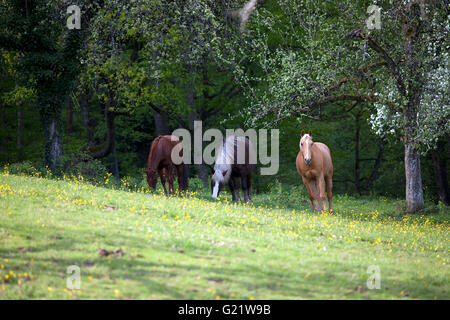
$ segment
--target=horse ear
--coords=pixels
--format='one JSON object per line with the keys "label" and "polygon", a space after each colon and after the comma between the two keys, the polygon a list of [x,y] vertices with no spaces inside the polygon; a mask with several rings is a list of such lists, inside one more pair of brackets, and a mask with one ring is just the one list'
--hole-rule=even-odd
{"label": "horse ear", "polygon": [[308,135],[312,137],[312,131],[310,130],[308,134],[310,134]]}
{"label": "horse ear", "polygon": [[301,136],[302,138],[305,133],[303,129],[301,132]]}

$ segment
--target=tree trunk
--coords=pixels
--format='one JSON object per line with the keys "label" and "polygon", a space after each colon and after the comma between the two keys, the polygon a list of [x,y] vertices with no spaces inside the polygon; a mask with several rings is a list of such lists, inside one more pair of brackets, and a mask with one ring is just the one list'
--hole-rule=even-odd
{"label": "tree trunk", "polygon": [[119,178],[119,171],[117,155],[115,143],[113,148],[112,155],[110,158],[111,164],[111,171],[116,178]]}
{"label": "tree trunk", "polygon": [[[195,88],[193,83],[186,83],[185,87],[187,98],[187,104],[189,107],[188,119],[189,123],[189,129],[191,132],[192,142],[191,140],[191,145],[194,146],[194,121],[201,120],[198,114],[195,109]],[[203,162],[203,156],[201,164],[194,164],[195,166],[197,175],[202,182],[205,187],[208,187],[208,177],[209,171],[207,166]],[[196,71],[191,67],[188,67],[191,73]],[[194,155],[193,160],[195,161],[196,156],[194,147]]]}
{"label": "tree trunk", "polygon": [[106,105],[104,110],[106,123],[107,134],[106,141],[102,144],[96,147],[92,147],[93,151],[91,154],[93,158],[102,158],[107,156],[113,151],[115,143],[115,113],[110,111],[108,105]]}
{"label": "tree trunk", "polygon": [[409,144],[405,144],[405,163],[406,185],[406,208],[408,212],[416,212],[424,207],[424,200],[423,195],[421,174],[420,161],[420,157],[419,153],[415,150],[414,146]]}
{"label": "tree trunk", "polygon": [[61,114],[54,114],[48,116],[41,114],[44,130],[44,164],[52,170],[56,169],[60,164],[61,159],[62,161],[63,149],[63,141],[62,123]]}
{"label": "tree trunk", "polygon": [[79,102],[83,126],[85,127],[87,136],[88,143],[90,146],[94,145],[94,132],[95,126],[96,124],[90,119],[89,112],[89,93],[84,93],[84,92],[80,95]]}
{"label": "tree trunk", "polygon": [[[6,134],[3,130],[1,134],[0,153],[7,153],[7,139]],[[0,125],[3,127],[1,128],[6,128],[5,111],[5,106],[0,104]]]}
{"label": "tree trunk", "polygon": [[170,134],[168,126],[168,117],[167,113],[163,111],[159,112],[158,112],[154,110],[153,113],[154,120],[155,124],[155,135],[157,136],[162,135],[166,135]]}
{"label": "tree trunk", "polygon": [[424,202],[422,184],[420,161],[420,155],[417,150],[415,141],[417,132],[417,113],[415,101],[410,101],[405,108],[404,114],[405,138],[404,136],[405,158],[406,193],[406,208],[408,212],[416,212],[424,207]]}
{"label": "tree trunk", "polygon": [[[197,156],[201,156],[202,160],[202,163],[198,164],[194,164],[196,173],[198,177],[202,182],[202,184],[206,187],[208,187],[209,181],[208,177],[209,173],[209,171],[208,167],[204,162],[203,164],[203,159],[202,155],[197,155]],[[195,111],[191,111],[188,115],[191,134],[191,145],[194,146],[194,121],[198,121],[202,119],[200,119]],[[195,151],[195,147],[193,150],[194,155],[193,156],[193,160],[194,162],[196,157]]]}
{"label": "tree trunk", "polygon": [[200,179],[205,187],[208,188],[209,181],[209,177],[210,171],[207,165],[203,163],[197,166],[197,174]]}
{"label": "tree trunk", "polygon": [[371,174],[368,180],[366,188],[368,190],[372,189],[374,182],[378,175],[378,171],[381,165],[383,155],[386,143],[386,141],[384,137],[380,139],[380,144],[378,154]]}
{"label": "tree trunk", "polygon": [[73,104],[72,97],[70,94],[69,96],[66,103],[66,133],[69,137],[70,136],[72,135],[73,121]]}
{"label": "tree trunk", "polygon": [[19,162],[23,160],[23,135],[24,125],[23,112],[23,108],[22,106],[18,106],[17,115],[18,126],[17,131],[17,161],[19,161]]}
{"label": "tree trunk", "polygon": [[361,194],[360,172],[360,162],[359,151],[360,131],[360,125],[359,123],[360,115],[358,112],[355,116],[355,142],[355,174],[354,178],[355,180],[355,185],[357,193]]}
{"label": "tree trunk", "polygon": [[417,117],[417,109],[420,105],[424,84],[424,73],[421,67],[421,58],[417,56],[420,54],[423,43],[419,40],[422,35],[421,30],[421,11],[419,1],[412,1],[406,8],[405,15],[402,20],[405,43],[405,62],[407,78],[407,89],[403,94],[407,100],[403,113],[404,119],[405,172],[406,174],[406,208],[408,212],[416,212],[424,207],[424,203],[420,163],[420,156],[416,148],[417,128],[418,124]]}
{"label": "tree trunk", "polygon": [[447,157],[445,153],[445,141],[439,141],[437,145],[437,150],[433,152],[433,159],[434,173],[437,190],[438,197],[438,201],[440,201],[447,205],[450,205],[449,186],[448,188],[447,172],[446,163]]}

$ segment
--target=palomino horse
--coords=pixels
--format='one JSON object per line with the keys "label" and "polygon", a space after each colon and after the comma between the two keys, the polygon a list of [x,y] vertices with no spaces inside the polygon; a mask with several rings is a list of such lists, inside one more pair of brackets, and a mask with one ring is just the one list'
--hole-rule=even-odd
{"label": "palomino horse", "polygon": [[[308,191],[313,211],[322,211],[326,202],[325,197],[325,182],[326,180],[327,194],[330,213],[332,210],[332,186],[333,166],[329,148],[325,144],[318,142],[313,142],[311,130],[308,135],[302,131],[299,145],[300,149],[296,159],[296,165],[298,173],[302,176],[302,179]],[[316,185],[317,184],[319,191],[317,193]],[[316,206],[314,202],[318,203]]]}
{"label": "palomino horse", "polygon": [[[256,167],[256,155],[255,150],[251,142],[246,137],[240,136],[228,136],[217,153],[211,181],[212,197],[217,198],[221,190],[224,183],[228,183],[230,189],[232,194],[232,198],[233,202],[240,200],[239,191],[239,187],[237,183],[237,178],[240,178],[244,195],[244,201],[247,202],[251,201],[251,175]],[[237,188],[237,196],[235,192]]]}
{"label": "palomino horse", "polygon": [[[166,195],[167,193],[165,182],[167,178],[170,195],[174,193],[173,182],[173,167],[176,167],[179,189],[179,193],[182,190],[187,190],[187,172],[184,163],[178,164],[179,165],[174,164],[171,157],[173,148],[178,144],[181,143],[178,137],[169,135],[159,136],[153,141],[151,146],[147,164],[147,170],[145,170],[147,177],[147,181],[151,189],[156,189],[157,177],[156,173],[158,172]],[[183,157],[183,151],[180,147],[179,157]]]}

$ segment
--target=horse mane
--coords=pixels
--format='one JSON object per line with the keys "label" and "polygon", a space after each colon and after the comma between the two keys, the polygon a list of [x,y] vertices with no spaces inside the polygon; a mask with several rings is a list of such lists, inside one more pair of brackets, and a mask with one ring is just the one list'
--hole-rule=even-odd
{"label": "horse mane", "polygon": [[[234,154],[237,146],[241,145],[245,146],[245,142],[249,139],[243,136],[234,136],[234,135],[226,138],[224,141],[217,154],[214,168],[215,174],[214,172],[215,181],[226,183],[229,181],[231,174],[232,168],[232,164],[234,164],[237,156]],[[225,176],[222,172],[226,172]],[[251,147],[250,141],[248,142]]]}
{"label": "horse mane", "polygon": [[[164,136],[159,136],[155,138],[151,145],[150,152],[150,154],[148,158],[147,166],[147,170],[156,170],[157,164],[155,164],[156,162],[154,158],[155,156],[155,150],[157,147],[159,143],[159,140]],[[152,165],[153,163],[153,167]]]}

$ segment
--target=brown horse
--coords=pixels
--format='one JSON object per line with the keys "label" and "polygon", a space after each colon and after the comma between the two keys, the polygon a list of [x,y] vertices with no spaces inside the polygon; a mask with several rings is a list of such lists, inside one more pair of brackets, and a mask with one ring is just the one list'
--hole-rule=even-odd
{"label": "brown horse", "polygon": [[[170,194],[174,194],[173,181],[173,168],[176,167],[179,189],[179,193],[182,190],[187,190],[187,174],[185,166],[183,162],[177,165],[172,162],[172,149],[181,142],[176,136],[167,135],[163,136],[159,136],[153,141],[151,146],[147,164],[147,170],[145,170],[147,177],[147,181],[151,189],[156,189],[157,177],[156,173],[158,172],[164,189],[165,194],[167,194],[165,183],[167,179]],[[183,157],[183,151],[181,147],[180,150],[179,156]]]}
{"label": "brown horse", "polygon": [[[308,135],[302,131],[299,145],[300,149],[296,159],[296,165],[298,173],[302,176],[302,179],[308,191],[313,211],[322,211],[326,202],[325,197],[325,182],[326,180],[327,194],[330,213],[332,210],[332,186],[333,166],[329,148],[325,144],[318,142],[313,142],[311,130]],[[319,192],[317,192],[316,185],[318,186]],[[315,206],[314,200],[317,204]]]}
{"label": "brown horse", "polygon": [[225,140],[218,152],[212,174],[211,181],[212,197],[217,198],[222,188],[223,184],[228,183],[230,189],[232,194],[232,202],[240,201],[239,188],[237,181],[238,178],[240,178],[244,196],[244,201],[247,202],[251,201],[251,177],[252,173],[256,168],[256,152],[250,140],[245,137],[239,136],[228,136]]}

